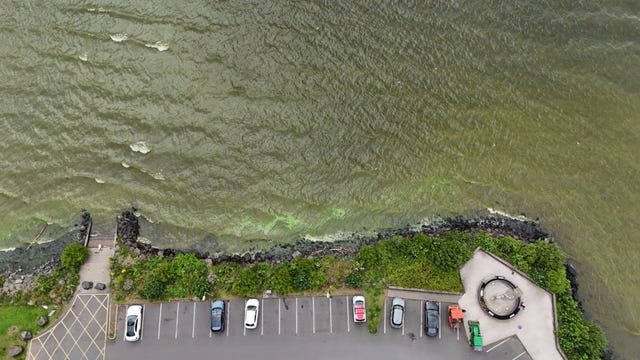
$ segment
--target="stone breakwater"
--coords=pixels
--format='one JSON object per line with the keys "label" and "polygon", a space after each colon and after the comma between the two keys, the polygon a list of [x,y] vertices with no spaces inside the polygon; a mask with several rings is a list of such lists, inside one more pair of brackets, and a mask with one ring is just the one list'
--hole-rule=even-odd
{"label": "stone breakwater", "polygon": [[345,234],[342,239],[331,241],[321,241],[302,238],[290,243],[277,244],[265,249],[251,249],[243,253],[207,252],[196,250],[164,248],[157,248],[150,244],[137,241],[137,235],[139,231],[139,225],[132,212],[128,211],[119,216],[118,229],[118,235],[123,241],[137,255],[144,258],[152,256],[159,256],[171,257],[183,253],[194,253],[198,258],[206,259],[213,264],[232,262],[247,264],[264,261],[274,263],[290,260],[298,256],[312,257],[325,255],[346,256],[356,253],[361,246],[374,244],[381,240],[395,236],[402,236],[409,237],[419,233],[434,237],[440,237],[448,231],[459,231],[474,235],[484,231],[494,237],[510,236],[523,242],[532,242],[539,240],[553,241],[550,235],[542,229],[537,221],[521,221],[499,216],[472,218],[456,217],[444,219],[432,223],[393,229],[383,229],[370,236],[357,233]]}

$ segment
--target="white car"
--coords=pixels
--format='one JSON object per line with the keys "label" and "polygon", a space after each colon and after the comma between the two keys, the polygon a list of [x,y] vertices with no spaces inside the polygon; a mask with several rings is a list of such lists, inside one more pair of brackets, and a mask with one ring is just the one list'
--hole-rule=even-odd
{"label": "white car", "polygon": [[250,329],[254,329],[257,327],[259,310],[259,303],[258,299],[252,298],[246,301],[245,306],[245,328]]}
{"label": "white car", "polygon": [[392,299],[392,304],[390,320],[391,326],[394,328],[400,328],[403,326],[405,313],[405,301],[401,298],[396,297]]}
{"label": "white car", "polygon": [[362,323],[366,322],[366,307],[365,300],[364,296],[354,296],[353,299],[353,318],[355,323]]}
{"label": "white car", "polygon": [[125,325],[125,341],[131,342],[140,340],[140,338],[142,323],[142,315],[143,309],[141,305],[130,305],[127,310],[126,314]]}

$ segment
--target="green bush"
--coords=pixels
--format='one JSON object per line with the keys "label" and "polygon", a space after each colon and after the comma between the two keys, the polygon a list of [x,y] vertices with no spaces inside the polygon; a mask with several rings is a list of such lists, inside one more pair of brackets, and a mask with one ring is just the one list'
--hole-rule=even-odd
{"label": "green bush", "polygon": [[76,243],[66,246],[62,253],[61,260],[62,267],[71,270],[78,271],[81,265],[85,262],[88,257],[89,253],[87,248],[81,244]]}
{"label": "green bush", "polygon": [[243,269],[237,276],[234,281],[232,288],[232,294],[242,297],[246,297],[260,293],[261,286],[259,270],[256,266],[250,266]]}
{"label": "green bush", "polygon": [[241,268],[238,264],[234,263],[227,263],[223,264],[220,264],[212,267],[211,272],[214,278],[214,287],[227,293],[231,293],[232,291],[233,284],[237,275],[241,270]]}
{"label": "green bush", "polygon": [[314,285],[318,286],[321,281],[316,281],[318,277],[315,260],[302,257],[298,257],[291,263],[290,270],[292,281],[293,290],[300,292],[312,289]]}
{"label": "green bush", "polygon": [[285,295],[293,292],[293,281],[290,270],[290,265],[287,261],[279,264],[273,265],[270,275],[267,281],[267,287],[275,292],[276,294]]}
{"label": "green bush", "polygon": [[144,298],[151,300],[159,300],[163,298],[167,288],[167,284],[156,277],[151,277],[144,283],[143,287],[139,294]]}
{"label": "green bush", "polygon": [[208,270],[206,265],[203,261],[199,259],[193,254],[180,254],[171,261],[171,268],[167,270],[170,275],[166,275],[168,283],[168,291],[171,297],[183,298],[189,296],[200,296],[211,289],[211,285],[208,281]]}
{"label": "green bush", "polygon": [[351,272],[345,279],[345,285],[352,288],[361,288],[363,284],[363,278],[361,273],[357,272]]}

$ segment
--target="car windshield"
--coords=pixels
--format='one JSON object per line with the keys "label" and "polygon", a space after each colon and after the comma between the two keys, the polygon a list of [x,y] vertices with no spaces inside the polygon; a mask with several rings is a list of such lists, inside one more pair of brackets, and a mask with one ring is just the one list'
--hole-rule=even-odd
{"label": "car windshield", "polygon": [[357,302],[355,303],[357,307],[361,307],[364,306],[364,302],[360,300],[357,300],[359,301],[355,301]]}
{"label": "car windshield", "polygon": [[256,310],[256,306],[250,305],[252,306],[248,306],[247,309],[249,311],[254,311]]}

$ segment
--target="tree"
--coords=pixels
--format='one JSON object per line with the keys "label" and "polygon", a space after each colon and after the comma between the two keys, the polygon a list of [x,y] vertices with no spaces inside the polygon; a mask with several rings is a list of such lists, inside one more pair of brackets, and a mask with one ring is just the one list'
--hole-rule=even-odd
{"label": "tree", "polygon": [[85,262],[88,257],[89,253],[87,248],[81,244],[76,243],[66,246],[61,256],[61,261],[62,267],[66,268],[66,269],[78,271],[81,265]]}

